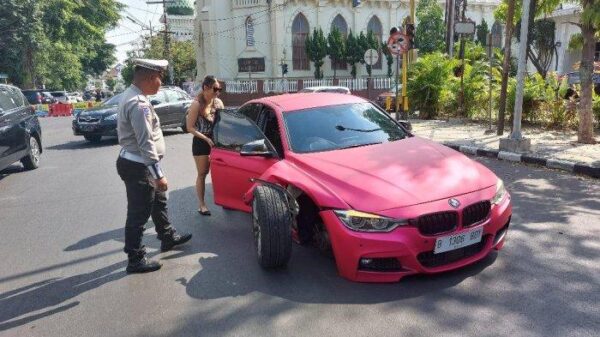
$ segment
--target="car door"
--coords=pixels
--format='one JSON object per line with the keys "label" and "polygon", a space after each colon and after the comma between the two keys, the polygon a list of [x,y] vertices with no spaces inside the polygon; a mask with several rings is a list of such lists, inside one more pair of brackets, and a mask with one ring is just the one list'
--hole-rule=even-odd
{"label": "car door", "polygon": [[155,111],[159,118],[161,126],[168,125],[169,104],[167,100],[166,95],[163,89],[160,89],[156,95],[152,95],[148,97],[151,104],[152,104]]}
{"label": "car door", "polygon": [[166,89],[164,90],[168,103],[168,113],[166,117],[165,125],[171,125],[178,124],[179,121],[177,119],[181,105],[180,97],[176,91],[171,89]]}
{"label": "car door", "polygon": [[219,114],[219,118],[215,126],[215,145],[211,153],[211,174],[215,203],[225,207],[250,212],[250,207],[243,202],[243,196],[252,185],[251,178],[258,178],[271,166],[277,162],[280,158],[250,157],[241,157],[240,151],[243,144],[260,139],[266,138],[255,123],[248,118],[244,112],[255,109],[256,105],[247,105],[238,111],[222,110]]}
{"label": "car door", "polygon": [[24,127],[20,122],[23,112],[21,107],[22,103],[17,100],[21,97],[12,97],[15,96],[10,87],[0,87],[0,168],[4,168],[8,166],[19,159],[19,153],[27,149],[27,144],[25,140],[25,131]]}

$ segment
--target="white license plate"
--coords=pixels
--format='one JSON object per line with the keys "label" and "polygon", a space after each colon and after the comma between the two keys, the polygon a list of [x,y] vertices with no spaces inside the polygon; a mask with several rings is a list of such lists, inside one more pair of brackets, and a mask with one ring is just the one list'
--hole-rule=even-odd
{"label": "white license plate", "polygon": [[483,228],[478,228],[473,230],[464,232],[457,234],[441,237],[437,239],[435,244],[434,253],[435,254],[441,253],[465,247],[479,242],[481,241],[482,237]]}

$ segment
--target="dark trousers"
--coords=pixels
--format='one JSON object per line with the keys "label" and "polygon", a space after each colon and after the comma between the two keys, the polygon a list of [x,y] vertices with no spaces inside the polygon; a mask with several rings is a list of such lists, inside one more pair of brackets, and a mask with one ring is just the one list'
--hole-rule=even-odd
{"label": "dark trousers", "polygon": [[150,173],[145,165],[119,157],[116,163],[117,171],[119,175],[125,184],[127,196],[127,215],[125,227],[125,245],[124,252],[131,256],[143,256],[145,252],[141,243],[145,224],[151,215],[159,239],[163,239],[173,234],[174,231],[168,218],[167,209],[167,198],[165,192],[159,191],[155,188],[154,181]]}

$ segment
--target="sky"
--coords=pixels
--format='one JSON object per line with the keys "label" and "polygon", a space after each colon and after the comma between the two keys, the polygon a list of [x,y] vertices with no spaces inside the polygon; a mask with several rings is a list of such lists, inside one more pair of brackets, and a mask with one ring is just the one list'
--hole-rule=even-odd
{"label": "sky", "polygon": [[106,33],[107,42],[116,45],[117,55],[117,62],[123,63],[127,57],[126,52],[140,47],[141,40],[140,35],[149,33],[148,29],[144,30],[141,26],[127,19],[126,16],[129,16],[142,22],[148,27],[151,21],[153,31],[159,30],[163,27],[159,20],[162,14],[162,5],[150,5],[146,4],[146,0],[119,0],[127,6],[121,13],[122,18],[116,28]]}

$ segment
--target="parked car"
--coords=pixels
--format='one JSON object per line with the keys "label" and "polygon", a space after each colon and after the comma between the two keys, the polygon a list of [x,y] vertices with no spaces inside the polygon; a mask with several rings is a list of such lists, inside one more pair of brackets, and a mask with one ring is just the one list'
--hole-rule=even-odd
{"label": "parked car", "polygon": [[[90,142],[99,142],[103,136],[118,136],[116,131],[118,106],[123,94],[118,94],[103,102],[100,106],[82,111],[76,115],[72,123],[72,127],[74,135],[80,135]],[[192,102],[192,98],[184,91],[176,87],[165,86],[160,88],[159,92],[155,95],[149,96],[149,99],[159,117],[162,128],[177,128],[181,127],[184,132],[186,131],[185,120],[187,111]]]}
{"label": "parked car", "polygon": [[58,102],[49,92],[43,90],[35,89],[27,89],[25,90],[21,90],[24,95],[27,99],[30,104],[50,104]]}
{"label": "parked car", "polygon": [[265,268],[277,268],[286,265],[290,257],[292,242],[311,244],[333,253],[339,274],[349,280],[369,282],[392,282],[408,275],[420,273],[436,273],[460,268],[482,259],[494,249],[502,249],[512,214],[511,198],[500,179],[489,169],[459,152],[432,141],[413,135],[377,106],[364,99],[351,95],[318,93],[272,96],[250,101],[237,110],[220,110],[214,132],[215,145],[211,153],[211,172],[215,203],[224,207],[251,213],[253,235],[259,264]]}
{"label": "parked car", "polygon": [[323,92],[334,93],[351,94],[349,88],[342,86],[313,86],[315,87],[310,87],[304,88],[298,92],[302,93]]}
{"label": "parked car", "polygon": [[56,102],[67,104],[72,104],[77,103],[77,100],[66,92],[67,91],[53,91],[49,93],[58,101]]}
{"label": "parked car", "polygon": [[81,93],[77,92],[72,92],[67,95],[71,98],[70,99],[76,102],[83,102],[84,100]]}
{"label": "parked car", "polygon": [[[376,102],[381,108],[385,109],[385,103],[388,96],[391,100],[390,111],[394,111],[395,107],[396,90],[396,86],[394,84],[389,90],[382,93],[377,96]],[[401,99],[402,93],[402,84],[398,84],[398,94]]]}
{"label": "parked car", "polygon": [[8,85],[0,84],[0,171],[19,160],[27,170],[38,168],[40,161],[40,156],[42,152],[42,133],[38,118],[35,114],[35,110],[28,102],[26,98],[20,90],[14,86]]}

